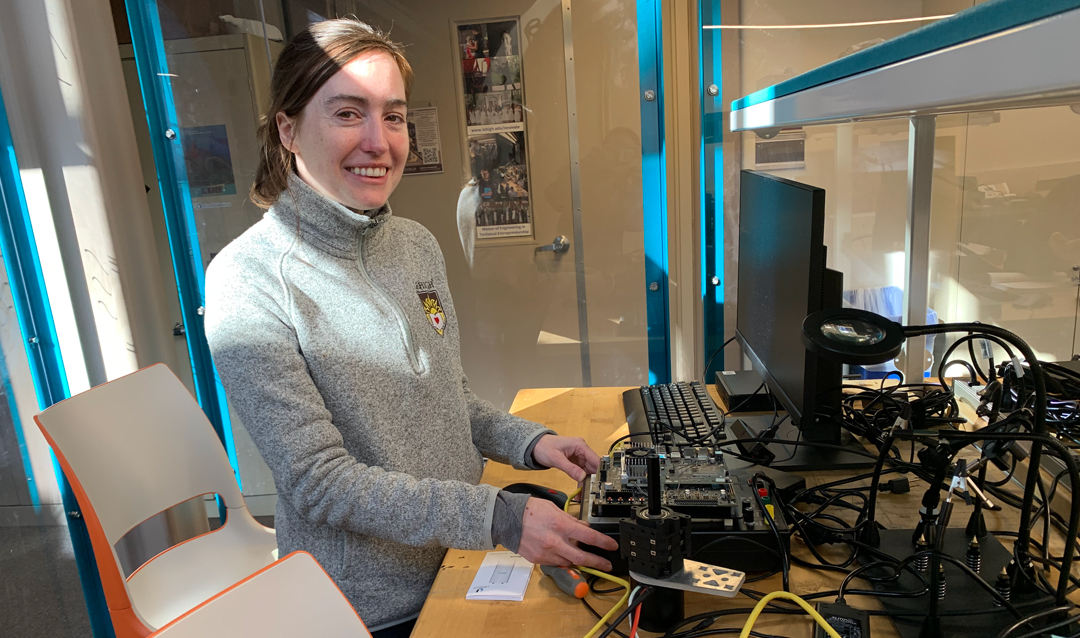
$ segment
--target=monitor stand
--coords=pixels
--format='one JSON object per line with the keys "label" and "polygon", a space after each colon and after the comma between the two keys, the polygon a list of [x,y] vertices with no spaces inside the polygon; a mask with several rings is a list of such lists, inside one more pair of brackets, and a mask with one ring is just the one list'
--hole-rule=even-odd
{"label": "monitor stand", "polygon": [[[782,440],[801,440],[800,429],[786,420],[777,430],[774,437],[778,440],[766,446],[775,456],[774,460],[768,464],[769,467],[791,471],[873,468],[875,464],[875,459],[858,453],[871,451],[849,433],[841,431],[841,441],[828,443],[841,446],[847,450],[827,449],[815,446],[783,444]],[[742,421],[747,432],[752,433],[751,438],[756,438],[773,424],[773,414],[760,416],[728,415],[729,422],[737,419]]]}

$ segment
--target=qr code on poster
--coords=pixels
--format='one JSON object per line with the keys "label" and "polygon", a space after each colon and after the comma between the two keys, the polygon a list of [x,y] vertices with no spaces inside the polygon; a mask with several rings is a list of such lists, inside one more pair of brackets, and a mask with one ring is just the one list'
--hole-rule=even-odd
{"label": "qr code on poster", "polygon": [[436,164],[439,162],[438,151],[436,148],[424,148],[422,150],[423,164]]}

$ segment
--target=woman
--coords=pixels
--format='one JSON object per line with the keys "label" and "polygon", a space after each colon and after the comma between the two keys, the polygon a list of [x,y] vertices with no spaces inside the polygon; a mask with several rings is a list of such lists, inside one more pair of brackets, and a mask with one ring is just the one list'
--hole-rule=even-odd
{"label": "woman", "polygon": [[538,563],[590,565],[610,570],[609,562],[579,549],[574,540],[613,550],[615,543],[546,502],[479,484],[483,456],[521,468],[557,467],[578,481],[597,468],[598,458],[579,438],[561,437],[534,423],[499,412],[469,391],[461,367],[457,318],[447,286],[444,261],[435,238],[418,223],[392,216],[387,201],[401,177],[408,150],[406,110],[412,72],[399,46],[358,20],[335,20],[315,24],[284,47],[274,72],[270,109],[259,130],[262,155],[251,198],[269,210],[264,218],[218,254],[207,274],[206,328],[211,350],[231,403],[272,471],[279,494],[275,524],[281,553],[302,549],[314,553],[370,627],[381,635],[408,635],[447,548],[488,549],[499,543]]}

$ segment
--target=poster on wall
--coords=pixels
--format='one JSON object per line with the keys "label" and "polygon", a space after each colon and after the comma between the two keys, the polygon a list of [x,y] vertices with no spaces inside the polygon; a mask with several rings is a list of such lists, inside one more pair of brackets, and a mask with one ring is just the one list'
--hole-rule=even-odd
{"label": "poster on wall", "polygon": [[184,158],[191,198],[209,197],[225,195],[233,195],[237,193],[225,124],[210,126],[186,127],[181,129],[184,149]]}
{"label": "poster on wall", "polygon": [[458,49],[462,67],[461,82],[466,118],[466,140],[471,176],[478,184],[480,205],[476,213],[476,239],[485,239],[533,236],[533,223],[526,141],[520,27],[517,18],[457,25]]}
{"label": "poster on wall", "polygon": [[434,174],[443,172],[441,145],[439,134],[437,108],[433,106],[422,108],[408,109],[407,116],[407,124],[409,139],[409,152],[404,171],[404,175],[417,174]]}

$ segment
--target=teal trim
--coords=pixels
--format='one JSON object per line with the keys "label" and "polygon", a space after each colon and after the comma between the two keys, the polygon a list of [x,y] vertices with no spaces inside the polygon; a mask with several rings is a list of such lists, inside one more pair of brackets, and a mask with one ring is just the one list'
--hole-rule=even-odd
{"label": "teal trim", "polygon": [[[701,190],[702,213],[700,253],[702,257],[700,290],[702,299],[704,360],[708,360],[724,341],[724,284],[725,280],[724,261],[724,210],[723,95],[710,96],[706,89],[710,84],[723,87],[722,42],[722,30],[702,30],[699,62],[702,101]],[[721,0],[703,0],[699,6],[701,24],[721,24]],[[724,357],[717,356],[703,374],[703,383],[711,383],[715,371],[724,369]],[[715,284],[711,281],[714,276],[720,281]]]}
{"label": "teal trim", "polygon": [[[662,3],[657,0],[637,0],[638,59],[639,63],[642,160],[643,228],[644,237],[647,328],[649,371],[649,383],[669,383],[671,379],[671,359],[669,322],[667,202],[663,94],[662,19]],[[649,89],[655,92],[654,100],[645,100],[644,95]],[[657,290],[650,290],[653,283],[657,284]]]}
{"label": "teal trim", "polygon": [[[156,0],[125,0],[140,86],[150,134],[181,308],[197,399],[225,447],[238,484],[240,476],[226,398],[218,380],[206,340],[201,310],[204,305],[205,279],[197,227],[194,216],[184,158],[181,128],[174,103],[167,57],[164,46]],[[166,133],[171,129],[174,138],[168,140]]]}
{"label": "teal trim", "polygon": [[[2,94],[0,93],[0,227],[0,249],[11,289],[13,301],[40,409],[45,409],[70,395],[50,305],[23,190],[20,173]],[[85,522],[82,518],[68,516],[68,527],[91,627],[95,638],[114,638],[114,633]],[[67,481],[53,458],[54,468],[66,512],[79,512],[79,506]],[[28,476],[32,477],[30,464],[24,450],[23,460]],[[21,429],[17,420],[15,431],[19,435],[20,449],[24,448]],[[4,375],[5,390],[12,396],[5,366]],[[13,418],[17,418],[17,410],[12,409]]]}
{"label": "teal trim", "polygon": [[1050,17],[1062,13],[1080,8],[1080,0],[989,0],[950,17],[920,28],[817,68],[813,70],[744,97],[732,103],[732,110],[736,111],[780,97],[863,73]]}

